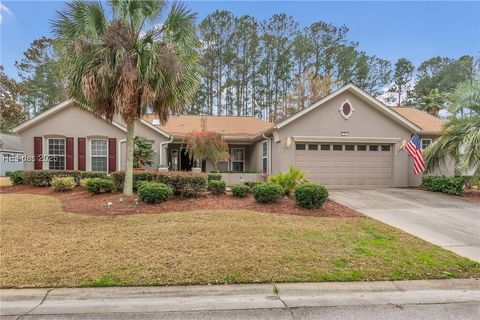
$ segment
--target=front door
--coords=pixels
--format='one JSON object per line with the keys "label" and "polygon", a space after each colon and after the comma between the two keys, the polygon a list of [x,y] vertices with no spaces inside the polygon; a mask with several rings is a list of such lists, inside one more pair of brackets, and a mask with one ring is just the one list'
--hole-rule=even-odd
{"label": "front door", "polygon": [[186,150],[187,149],[181,149],[180,156],[180,170],[185,171],[191,171],[193,166],[193,161],[190,160],[188,153]]}

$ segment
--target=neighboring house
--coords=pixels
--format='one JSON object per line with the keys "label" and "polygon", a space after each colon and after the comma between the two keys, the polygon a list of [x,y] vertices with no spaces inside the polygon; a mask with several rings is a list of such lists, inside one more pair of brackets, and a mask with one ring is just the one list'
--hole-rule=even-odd
{"label": "neighboring house", "polygon": [[19,136],[2,133],[0,135],[0,176],[5,176],[6,172],[10,171],[23,170],[23,146],[21,140]]}
{"label": "neighboring house", "polygon": [[[174,170],[191,170],[193,166],[185,149],[186,134],[194,130],[205,129],[221,133],[229,146],[231,159],[218,165],[220,171],[274,173],[287,170],[291,166],[296,166],[304,170],[312,181],[334,187],[404,187],[418,185],[421,177],[413,175],[412,163],[406,151],[399,148],[416,132],[420,132],[425,147],[441,133],[442,121],[414,108],[390,108],[354,85],[349,84],[275,125],[253,117],[207,116],[171,116],[166,124],[162,125],[154,115],[148,115],[136,124],[136,135],[145,137],[155,142],[155,164],[166,166]],[[122,121],[116,120],[111,123],[77,106],[71,101],[66,101],[18,126],[14,130],[22,139],[27,155],[56,154],[55,161],[26,163],[24,169],[63,169],[113,171],[124,168],[126,129]],[[205,162],[200,165],[205,172],[214,169],[211,163]],[[453,175],[453,168],[445,167],[440,174]]]}

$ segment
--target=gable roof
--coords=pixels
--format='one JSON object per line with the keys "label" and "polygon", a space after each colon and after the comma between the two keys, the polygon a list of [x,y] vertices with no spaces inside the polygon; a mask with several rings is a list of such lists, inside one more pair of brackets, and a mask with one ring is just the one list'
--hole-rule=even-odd
{"label": "gable roof", "polygon": [[[252,138],[271,128],[274,124],[251,116],[216,116],[194,115],[181,115],[177,116],[170,116],[166,124],[163,125],[159,124],[156,126],[172,135],[179,136],[184,136],[190,132],[195,131],[200,131],[202,128],[202,119],[206,119],[206,126],[207,130],[214,131],[221,134],[227,138]],[[152,114],[151,114],[145,117],[146,121],[152,123],[159,118]]]}
{"label": "gable roof", "polygon": [[440,119],[414,107],[393,107],[392,109],[403,116],[411,121],[421,128],[423,133],[428,134],[433,134],[437,135],[441,134],[444,125],[444,121]]}
{"label": "gable roof", "polygon": [[384,104],[363,90],[351,83],[342,87],[336,91],[326,96],[315,103],[304,109],[296,113],[275,125],[275,128],[279,129],[280,128],[299,118],[330,100],[342,93],[348,91],[358,96],[369,103],[372,106],[396,122],[413,132],[421,131],[420,127],[405,117],[394,111],[389,107]]}

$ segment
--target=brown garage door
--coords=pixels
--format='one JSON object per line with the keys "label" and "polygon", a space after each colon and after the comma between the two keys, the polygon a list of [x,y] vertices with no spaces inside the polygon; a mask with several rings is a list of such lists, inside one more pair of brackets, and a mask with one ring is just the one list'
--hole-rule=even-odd
{"label": "brown garage door", "polygon": [[309,179],[314,182],[332,187],[344,188],[349,187],[391,187],[392,183],[392,145],[368,144],[320,144],[296,143],[296,166],[305,171]]}

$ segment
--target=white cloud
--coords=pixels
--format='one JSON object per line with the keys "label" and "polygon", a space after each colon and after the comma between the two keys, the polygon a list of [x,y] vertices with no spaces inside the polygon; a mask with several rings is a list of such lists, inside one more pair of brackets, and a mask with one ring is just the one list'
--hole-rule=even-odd
{"label": "white cloud", "polygon": [[2,14],[5,13],[8,15],[13,15],[9,8],[2,3],[0,3],[0,23],[2,22],[3,18]]}

